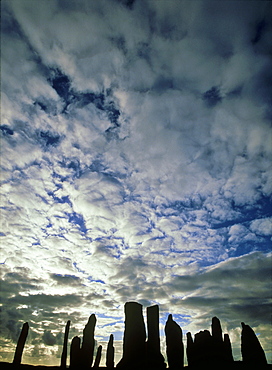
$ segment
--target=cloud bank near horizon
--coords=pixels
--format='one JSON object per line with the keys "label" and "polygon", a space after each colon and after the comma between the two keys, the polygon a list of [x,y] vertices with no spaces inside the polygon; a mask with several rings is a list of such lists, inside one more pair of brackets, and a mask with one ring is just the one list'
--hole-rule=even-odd
{"label": "cloud bank near horizon", "polygon": [[98,314],[97,340],[105,341],[112,332],[120,340],[123,327],[123,304],[130,299],[146,305],[159,303],[162,317],[172,312],[185,331],[195,332],[208,327],[212,316],[218,316],[238,348],[240,321],[245,321],[260,333],[260,339],[269,357],[269,306],[271,302],[271,128],[271,2],[149,1],[6,1],[2,3],[2,91],[1,134],[2,222],[1,245],[3,320],[2,359],[7,358],[23,321],[30,321],[33,339],[27,353],[32,363],[60,355],[61,331],[68,317],[73,322],[72,334],[78,334],[90,313]]}

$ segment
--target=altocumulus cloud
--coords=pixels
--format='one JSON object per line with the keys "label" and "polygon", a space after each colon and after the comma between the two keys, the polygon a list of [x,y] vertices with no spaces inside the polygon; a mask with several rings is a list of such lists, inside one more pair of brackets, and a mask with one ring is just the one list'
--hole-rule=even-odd
{"label": "altocumulus cloud", "polygon": [[172,312],[185,331],[195,332],[209,327],[211,317],[215,315],[221,319],[224,330],[230,332],[236,359],[240,358],[239,350],[240,322],[245,321],[255,329],[270,361],[269,332],[271,253],[271,63],[272,11],[270,1],[157,1],[153,0],[107,1],[3,0],[1,4],[2,16],[2,82],[1,143],[2,215],[1,292],[3,305],[1,331],[2,359],[11,360],[20,328],[24,321],[30,322],[31,332],[24,358],[29,363],[58,364],[65,320],[72,319],[71,335],[79,335],[90,313],[98,314],[96,337],[98,343],[105,343],[112,332],[116,336],[117,357],[121,355],[121,333],[123,329],[123,303],[134,299],[145,305],[160,304],[162,327],[167,314]]}

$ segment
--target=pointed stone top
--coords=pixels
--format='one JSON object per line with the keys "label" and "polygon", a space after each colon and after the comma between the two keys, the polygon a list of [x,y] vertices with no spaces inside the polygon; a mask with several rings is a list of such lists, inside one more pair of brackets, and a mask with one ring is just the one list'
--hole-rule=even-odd
{"label": "pointed stone top", "polygon": [[93,314],[89,317],[88,321],[88,325],[90,323],[96,322],[96,318],[95,314]]}
{"label": "pointed stone top", "polygon": [[212,323],[211,327],[212,331],[212,336],[217,340],[222,341],[222,330],[220,321],[217,317],[213,317],[212,319]]}
{"label": "pointed stone top", "polygon": [[220,321],[216,316],[212,318],[212,322],[216,322]]}
{"label": "pointed stone top", "polygon": [[168,316],[168,320],[170,321],[174,321],[173,320],[172,314],[169,314]]}

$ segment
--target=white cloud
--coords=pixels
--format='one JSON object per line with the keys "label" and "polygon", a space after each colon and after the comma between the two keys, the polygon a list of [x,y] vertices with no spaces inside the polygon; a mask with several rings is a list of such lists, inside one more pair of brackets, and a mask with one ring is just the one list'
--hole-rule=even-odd
{"label": "white cloud", "polygon": [[270,218],[265,218],[261,219],[257,219],[251,222],[250,229],[258,235],[263,235],[268,236],[272,234],[272,219]]}

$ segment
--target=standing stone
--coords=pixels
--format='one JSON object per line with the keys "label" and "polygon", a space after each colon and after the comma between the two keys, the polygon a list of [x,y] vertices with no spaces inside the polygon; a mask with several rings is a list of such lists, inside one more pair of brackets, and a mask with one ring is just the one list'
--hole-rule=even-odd
{"label": "standing stone", "polygon": [[211,361],[214,363],[221,363],[226,361],[226,357],[225,348],[223,341],[222,334],[222,330],[220,321],[217,317],[213,317],[212,320],[211,330],[212,332],[212,347],[211,352],[212,350],[212,356]]}
{"label": "standing stone", "polygon": [[166,350],[169,368],[172,369],[178,369],[183,368],[184,364],[184,348],[182,338],[182,331],[179,325],[172,319],[172,315],[170,314],[167,321],[165,326],[166,344]]}
{"label": "standing stone", "polygon": [[145,347],[146,333],[144,321],[142,311],[142,305],[136,302],[127,302],[125,305],[125,327],[123,343],[123,356],[121,360],[117,365],[116,368],[139,369],[143,369],[145,362]]}
{"label": "standing stone", "polygon": [[224,346],[226,358],[226,362],[232,362],[234,361],[232,353],[232,349],[230,339],[228,334],[224,334]]}
{"label": "standing stone", "polygon": [[201,331],[195,334],[195,340],[193,341],[192,337],[190,332],[187,333],[187,346],[186,350],[187,356],[187,360],[189,367],[194,368],[206,367],[210,367],[214,369],[225,368],[226,365],[229,369],[229,363],[233,361],[232,350],[230,340],[228,334],[224,334],[224,341],[222,335],[222,331],[220,322],[218,318],[214,317],[212,320],[211,330],[212,336],[208,330]]}
{"label": "standing stone", "polygon": [[189,332],[188,331],[186,335],[187,339],[187,344],[186,351],[188,366],[193,366],[195,358],[194,357],[194,344],[191,333]]}
{"label": "standing stone", "polygon": [[159,324],[159,305],[154,305],[156,306],[147,307],[147,319],[148,339],[146,344],[147,356],[147,368],[150,369],[154,368],[155,369],[164,369],[166,366],[164,359],[160,351],[160,347]]}
{"label": "standing stone", "polygon": [[70,368],[76,369],[80,368],[80,339],[78,336],[74,336],[72,340],[70,350]]}
{"label": "standing stone", "polygon": [[91,367],[93,361],[94,345],[95,344],[94,337],[94,333],[96,322],[96,318],[94,314],[92,314],[89,318],[88,322],[85,327],[83,331],[83,338],[82,345],[80,353],[82,366],[87,368]]}
{"label": "standing stone", "polygon": [[100,362],[101,358],[102,349],[102,345],[98,345],[100,346],[98,347],[96,356],[93,368],[98,369],[99,367]]}
{"label": "standing stone", "polygon": [[109,340],[107,347],[106,358],[106,367],[112,369],[114,368],[114,353],[113,338],[114,340],[113,334],[111,334]]}
{"label": "standing stone", "polygon": [[23,351],[28,334],[29,328],[29,326],[27,322],[23,324],[21,332],[18,340],[17,345],[14,356],[13,363],[14,364],[20,364],[21,362]]}
{"label": "standing stone", "polygon": [[70,324],[70,320],[68,320],[65,328],[64,341],[63,345],[63,349],[61,357],[61,368],[66,369],[67,353],[67,349],[68,339]]}
{"label": "standing stone", "polygon": [[208,330],[204,330],[199,332],[195,334],[194,345],[194,356],[195,364],[198,366],[208,366],[213,363],[213,358],[214,354],[213,349],[213,344],[212,337],[209,331]]}
{"label": "standing stone", "polygon": [[241,345],[241,349],[243,361],[246,364],[250,366],[254,366],[255,364],[256,370],[259,367],[266,365],[267,363],[264,351],[257,337],[252,329],[249,325],[247,325],[242,322],[241,324],[242,326]]}
{"label": "standing stone", "polygon": [[222,332],[220,320],[216,317],[213,317],[212,319],[212,323],[211,327],[212,335],[213,339],[214,339],[220,343],[224,342],[223,341],[222,336]]}

